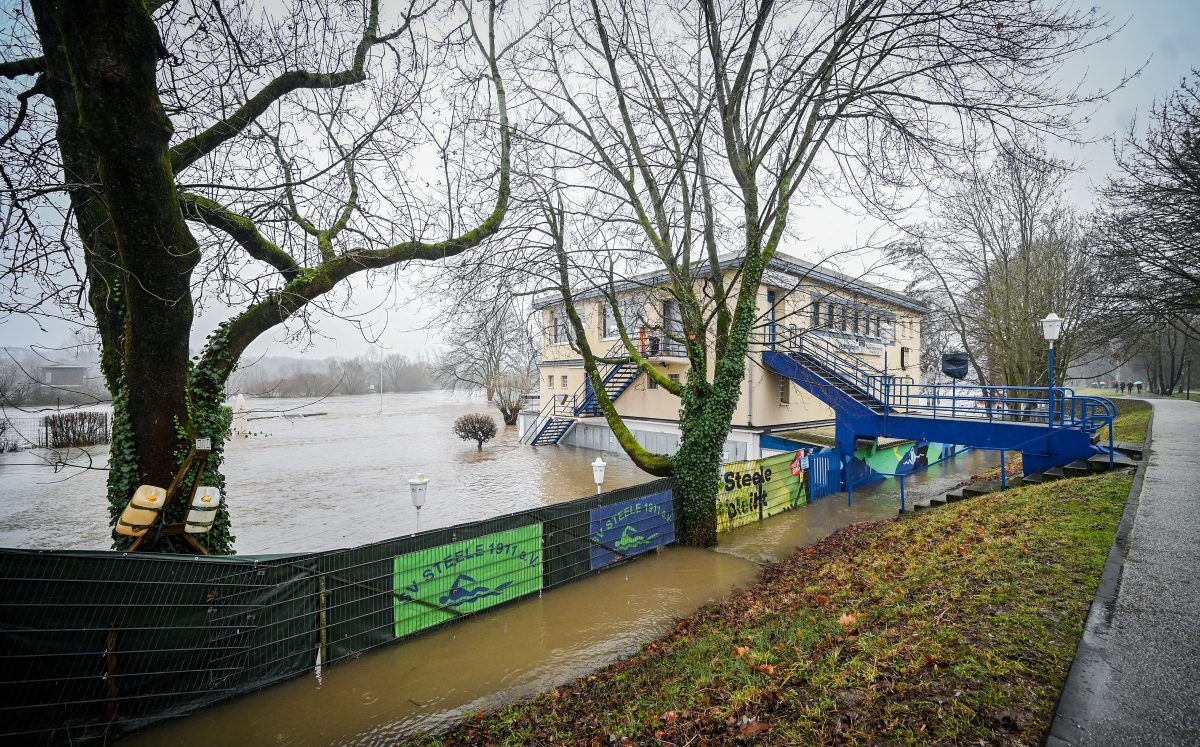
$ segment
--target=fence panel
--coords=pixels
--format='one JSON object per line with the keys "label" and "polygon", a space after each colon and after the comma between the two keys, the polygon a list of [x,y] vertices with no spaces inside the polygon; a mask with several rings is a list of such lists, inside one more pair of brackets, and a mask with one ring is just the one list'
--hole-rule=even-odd
{"label": "fence panel", "polygon": [[318,659],[331,663],[509,601],[580,578],[674,540],[677,501],[672,478],[604,494],[354,548],[314,554],[214,557],[107,552],[0,550],[0,739],[24,744],[85,742],[105,739],[167,717],[178,716],[313,669]]}
{"label": "fence panel", "polygon": [[841,464],[835,452],[827,451],[810,456],[810,494],[813,500],[827,496],[841,491]]}

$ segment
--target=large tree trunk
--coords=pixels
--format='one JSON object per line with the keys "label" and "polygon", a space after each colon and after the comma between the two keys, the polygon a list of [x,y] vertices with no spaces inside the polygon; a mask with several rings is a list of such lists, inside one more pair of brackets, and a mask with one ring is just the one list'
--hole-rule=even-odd
{"label": "large tree trunk", "polygon": [[104,344],[103,374],[115,398],[115,423],[132,431],[118,436],[111,464],[110,500],[115,506],[128,500],[130,486],[142,482],[168,486],[192,436],[188,394],[189,344],[193,313],[190,289],[191,273],[199,258],[199,247],[182,219],[167,148],[173,131],[158,95],[155,64],[166,53],[145,4],[134,0],[97,0],[85,3],[33,0],[32,5],[46,61],[46,83],[58,113],[58,135],[75,217],[87,256],[91,303]]}

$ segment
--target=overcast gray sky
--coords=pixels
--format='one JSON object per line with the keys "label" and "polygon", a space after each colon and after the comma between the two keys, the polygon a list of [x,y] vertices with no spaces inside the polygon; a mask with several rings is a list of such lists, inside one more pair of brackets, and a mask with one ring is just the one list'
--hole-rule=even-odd
{"label": "overcast gray sky", "polygon": [[[1113,167],[1113,138],[1121,136],[1136,114],[1141,121],[1152,103],[1171,92],[1192,67],[1200,67],[1200,0],[1141,0],[1135,3],[1105,0],[1093,5],[1112,16],[1114,27],[1126,25],[1114,40],[1079,56],[1065,73],[1065,80],[1085,78],[1085,91],[1110,88],[1125,75],[1146,64],[1140,76],[1095,110],[1083,131],[1096,142],[1080,147],[1050,143],[1056,155],[1079,162],[1083,169],[1072,181],[1072,198],[1084,208],[1092,201],[1092,186],[1099,184]],[[866,241],[876,224],[833,204],[796,211],[792,223],[802,241],[784,250],[811,260],[819,259],[809,247],[819,247],[823,254]],[[404,280],[388,301],[362,320],[382,329],[386,315],[387,328],[381,341],[388,351],[414,355],[439,343],[439,332],[423,328],[427,323],[422,303]],[[0,318],[0,346],[58,346],[71,337],[67,324],[47,324],[44,331],[28,319]],[[307,354],[319,356],[353,356],[365,352],[368,345],[354,325],[333,317],[321,321],[321,334]],[[299,350],[282,343],[282,333],[264,336],[248,351],[248,355],[300,355]],[[193,345],[198,345],[224,317],[213,308],[196,320]],[[382,294],[358,293],[359,309],[375,307],[383,301]],[[857,272],[868,259],[848,263],[843,269]],[[414,299],[397,310],[395,299]],[[918,220],[920,213],[908,217]]]}

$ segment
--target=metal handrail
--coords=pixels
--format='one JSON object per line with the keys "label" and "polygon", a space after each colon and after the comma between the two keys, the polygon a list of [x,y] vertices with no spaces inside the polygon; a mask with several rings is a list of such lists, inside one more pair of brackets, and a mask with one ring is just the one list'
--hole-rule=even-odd
{"label": "metal handrail", "polygon": [[832,373],[879,402],[884,403],[886,392],[895,383],[913,383],[912,377],[887,374],[861,359],[848,355],[837,347],[814,335],[797,333],[795,326],[788,326],[789,338],[780,339],[772,335],[766,343],[772,349],[778,348],[787,353],[810,356]]}
{"label": "metal handrail", "polygon": [[[521,441],[525,442],[535,439],[545,427],[547,420],[554,417],[579,417],[595,397],[588,397],[588,380],[586,375],[584,381],[572,394],[551,394],[548,402],[543,405],[533,424]],[[606,385],[627,362],[605,364],[601,371],[602,385]],[[617,341],[602,358],[612,358],[626,350],[623,341]]]}
{"label": "metal handrail", "polygon": [[[1040,422],[1052,427],[1077,428],[1093,432],[1110,423],[1115,416],[1115,407],[1105,398],[1075,395],[1073,389],[1066,387],[1048,387],[993,385],[985,386],[969,385],[896,384],[889,387],[885,401],[889,410],[901,414],[988,420],[992,422]],[[1053,398],[1054,410],[1052,420],[1045,406],[1049,398]]]}

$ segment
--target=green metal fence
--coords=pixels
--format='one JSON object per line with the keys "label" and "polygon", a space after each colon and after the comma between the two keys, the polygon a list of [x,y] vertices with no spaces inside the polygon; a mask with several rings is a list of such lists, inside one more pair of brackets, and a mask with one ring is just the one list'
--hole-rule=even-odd
{"label": "green metal fence", "polygon": [[596,496],[342,550],[308,554],[214,557],[105,552],[0,550],[0,739],[18,744],[58,744],[100,741],[171,716],[177,716],[336,662],[583,577],[674,541],[677,500],[671,478]]}

